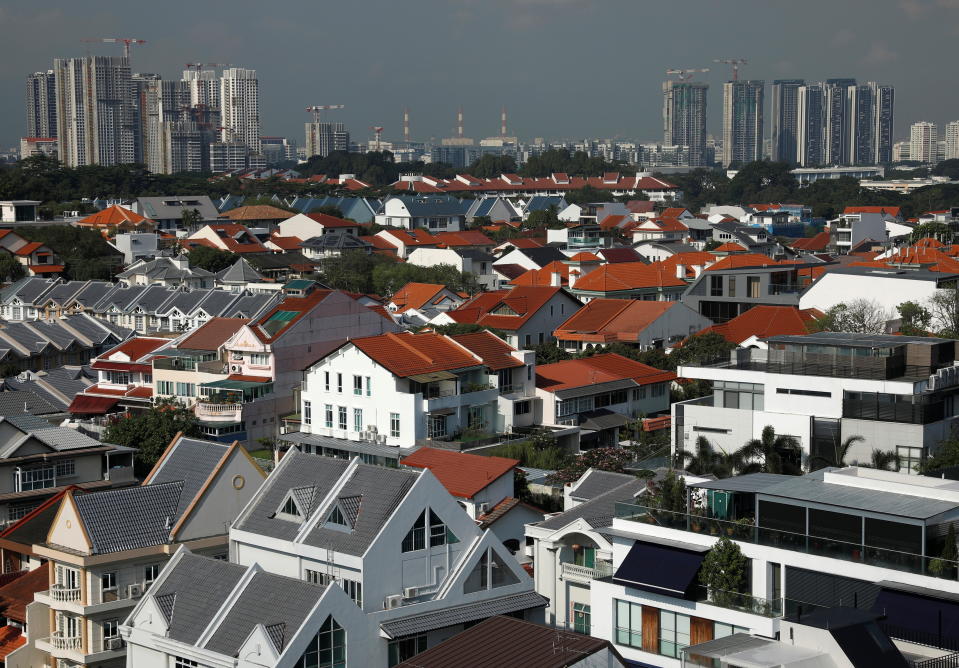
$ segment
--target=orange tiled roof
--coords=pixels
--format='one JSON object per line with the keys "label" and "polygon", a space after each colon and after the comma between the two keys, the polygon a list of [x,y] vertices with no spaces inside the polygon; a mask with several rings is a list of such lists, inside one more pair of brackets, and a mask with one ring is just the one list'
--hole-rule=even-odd
{"label": "orange tiled roof", "polygon": [[401,313],[410,309],[418,309],[425,305],[435,298],[446,286],[438,284],[418,283],[412,282],[406,284],[393,295],[391,301],[397,308],[396,312]]}
{"label": "orange tiled roof", "polygon": [[294,213],[268,205],[251,205],[238,207],[219,214],[217,217],[235,221],[242,220],[246,221],[253,220],[285,220],[295,215]]}
{"label": "orange tiled roof", "polygon": [[618,380],[632,379],[640,385],[670,381],[676,379],[676,374],[670,371],[663,371],[635,361],[614,353],[607,353],[585,358],[561,361],[556,363],[536,366],[536,387],[551,392]]}
{"label": "orange tiled roof", "polygon": [[770,258],[764,255],[753,253],[747,253],[743,254],[735,254],[727,256],[719,260],[714,264],[705,270],[710,271],[754,267],[761,267],[785,265],[792,264],[788,262],[781,262]]}
{"label": "orange tiled roof", "polygon": [[553,273],[558,273],[560,277],[560,285],[569,285],[570,267],[562,261],[554,260],[543,267],[538,269],[531,269],[509,282],[514,285],[543,286],[552,286]]}
{"label": "orange tiled roof", "polygon": [[170,341],[169,339],[161,338],[143,337],[139,336],[122,343],[97,357],[101,360],[108,360],[110,356],[119,353],[126,354],[133,363],[143,359],[147,355],[151,353]]}
{"label": "orange tiled roof", "polygon": [[712,250],[715,252],[723,252],[730,253],[747,252],[747,249],[743,246],[739,244],[732,242],[727,242]]}
{"label": "orange tiled roof", "polygon": [[816,320],[823,317],[822,311],[815,309],[807,309],[801,310],[793,306],[780,306],[758,305],[725,323],[707,328],[700,333],[718,333],[731,343],[740,344],[753,336],[760,338],[781,335],[803,335],[812,331]]}
{"label": "orange tiled roof", "polygon": [[143,223],[156,224],[152,220],[124,207],[115,204],[103,210],[77,221],[78,225],[85,226],[108,227],[116,226],[125,223],[139,224]]}
{"label": "orange tiled roof", "polygon": [[[487,292],[476,295],[456,309],[447,313],[454,321],[462,323],[472,323],[487,327],[509,331],[515,331],[521,327],[553,297],[563,289],[558,287],[526,286],[516,286],[511,289]],[[497,309],[509,311],[504,315],[491,312]]]}
{"label": "orange tiled roof", "polygon": [[592,253],[583,251],[578,253],[577,253],[569,258],[569,261],[576,262],[601,262],[602,260],[596,255]]}
{"label": "orange tiled roof", "polygon": [[285,251],[289,251],[298,250],[302,244],[302,240],[293,236],[280,236],[274,233],[270,238],[271,243]]}
{"label": "orange tiled roof", "polygon": [[400,461],[402,465],[429,469],[452,495],[462,498],[471,498],[501,477],[510,473],[519,464],[518,460],[492,456],[485,456],[426,447],[422,447]]}
{"label": "orange tiled roof", "polygon": [[571,340],[598,343],[610,343],[614,341],[636,341],[640,333],[670,309],[677,306],[680,302],[610,299],[593,299],[569,318],[554,331],[554,336],[560,340]]}
{"label": "orange tiled roof", "polygon": [[827,248],[830,240],[830,233],[827,231],[823,231],[810,238],[802,238],[794,241],[789,245],[794,249],[815,252],[822,252]]}
{"label": "orange tiled roof", "polygon": [[493,370],[512,368],[524,366],[522,362],[511,354],[517,350],[498,337],[487,330],[482,331],[451,336],[457,343],[465,347],[483,360],[484,365]]}
{"label": "orange tiled roof", "polygon": [[891,216],[899,216],[902,208],[898,206],[847,206],[844,210],[844,214],[855,214],[870,213],[887,214]]}
{"label": "orange tiled roof", "polygon": [[45,245],[41,242],[30,242],[15,251],[16,256],[25,256],[29,255]]}
{"label": "orange tiled roof", "polygon": [[675,276],[675,270],[665,265],[658,263],[650,265],[640,262],[624,262],[604,265],[590,272],[576,282],[574,289],[593,292],[613,292],[645,288],[662,287],[685,287],[686,283]]}
{"label": "orange tiled roof", "polygon": [[418,334],[403,332],[351,339],[351,343],[376,362],[398,376],[405,377],[482,365],[482,360],[454,343],[451,338],[431,332]]}
{"label": "orange tiled roof", "polygon": [[244,325],[249,323],[249,319],[217,317],[210,320],[195,330],[188,336],[177,344],[177,348],[195,350],[217,350]]}

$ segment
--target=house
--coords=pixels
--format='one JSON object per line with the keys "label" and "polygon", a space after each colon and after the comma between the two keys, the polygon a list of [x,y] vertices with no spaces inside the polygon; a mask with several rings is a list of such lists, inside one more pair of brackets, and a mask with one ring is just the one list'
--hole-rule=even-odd
{"label": "house", "polygon": [[710,326],[711,322],[681,302],[669,301],[652,301],[596,298],[591,300],[559,326],[553,333],[558,346],[570,352],[579,352],[587,348],[621,343],[643,350],[655,348],[668,349],[699,329]]}
{"label": "house", "polygon": [[641,262],[645,260],[635,249],[627,247],[613,247],[609,248],[596,249],[595,254],[601,258],[605,263],[612,264],[631,262]]}
{"label": "house", "polygon": [[[329,615],[344,630],[341,639],[349,665],[371,666],[396,665],[450,637],[472,623],[502,613],[537,621],[546,600],[533,591],[533,582],[491,530],[482,531],[429,470],[394,469],[347,460],[313,456],[291,449],[231,528],[231,561],[246,567],[256,564],[275,574],[328,586],[352,607],[314,595],[315,625],[306,632],[287,629],[289,659],[273,660],[266,665],[292,666]],[[265,588],[256,608],[273,607],[271,589]],[[132,629],[139,627],[135,610]],[[250,637],[245,628],[237,635]],[[161,582],[156,592],[166,593]]]}
{"label": "house", "polygon": [[356,252],[368,255],[372,254],[373,245],[349,233],[343,232],[328,233],[305,240],[299,244],[303,254],[308,260],[315,260],[339,256],[346,252]]}
{"label": "house", "polygon": [[24,406],[29,414],[47,419],[61,421],[69,416],[68,407],[76,395],[95,383],[98,375],[87,366],[73,365],[66,365],[49,370],[34,372],[23,372],[15,376],[9,376],[0,381],[0,414],[11,415],[24,412]]}
{"label": "house", "polygon": [[301,213],[294,215],[290,215],[279,223],[277,229],[278,234],[284,237],[294,237],[305,240],[331,233],[346,233],[358,237],[362,232],[362,226],[356,222],[321,213]]}
{"label": "house", "polygon": [[523,212],[507,198],[494,196],[474,200],[466,213],[466,222],[471,223],[477,218],[487,218],[492,222],[517,220],[522,218]]}
{"label": "house", "polygon": [[677,301],[688,287],[684,280],[676,276],[675,269],[662,264],[647,265],[643,262],[622,262],[606,264],[578,279],[571,288],[571,292],[586,303],[596,298],[633,299],[656,301]]}
{"label": "house", "polygon": [[458,231],[465,228],[467,210],[473,202],[469,200],[460,200],[448,194],[426,196],[420,195],[400,195],[387,198],[375,218],[376,224],[388,227],[397,227],[409,230],[417,228],[425,228],[431,231]]}
{"label": "house", "polygon": [[204,226],[186,238],[187,242],[203,245],[238,254],[259,253],[268,253],[268,249],[244,225],[233,223],[212,223]]}
{"label": "house", "polygon": [[541,401],[542,415],[537,415],[536,423],[548,425],[579,425],[581,429],[581,449],[591,449],[597,447],[615,447],[620,441],[620,430],[637,418],[662,414],[669,410],[669,384],[677,377],[675,373],[654,368],[613,353],[605,353],[586,358],[569,360],[538,366],[536,372],[536,395]]}
{"label": "house", "polygon": [[[0,364],[6,365],[6,373],[12,375],[18,372],[35,372],[53,370],[65,365],[80,365],[88,363],[91,358],[130,337],[131,331],[106,323],[102,323],[85,314],[77,314],[50,321],[13,321],[0,324]],[[15,313],[23,307],[13,306],[11,310]]]}
{"label": "house", "polygon": [[280,223],[295,215],[289,211],[268,205],[250,205],[242,206],[219,213],[217,217],[221,220],[225,220],[235,224],[249,228],[262,228],[272,231],[278,227]]}
{"label": "house", "polygon": [[809,309],[801,310],[793,306],[781,306],[759,305],[724,323],[710,326],[703,330],[698,334],[716,333],[731,343],[744,348],[766,348],[766,339],[773,336],[784,335],[802,335],[818,330],[818,322],[825,314],[817,309]]}
{"label": "house", "polygon": [[296,197],[285,202],[289,207],[303,213],[313,213],[325,207],[334,207],[342,213],[344,219],[352,220],[364,225],[373,222],[379,203],[376,199],[357,197],[327,197],[318,198],[308,197]]}
{"label": "house", "polygon": [[416,266],[432,267],[447,265],[453,266],[457,271],[472,274],[480,286],[485,289],[495,289],[500,281],[493,271],[493,256],[485,252],[471,249],[441,248],[429,248],[421,247],[414,250],[410,253],[407,262]]}
{"label": "house", "polygon": [[567,260],[568,256],[557,248],[550,246],[530,246],[526,244],[518,244],[500,255],[493,263],[493,269],[507,280],[512,280],[524,272],[533,269],[540,269],[554,262]]}
{"label": "house", "polygon": [[773,258],[781,253],[781,249],[777,241],[769,236],[765,228],[757,226],[749,226],[733,221],[721,221],[712,225],[712,240],[722,244],[729,242],[738,244],[746,248],[750,253],[764,255]]}
{"label": "house", "polygon": [[682,241],[688,236],[689,229],[686,224],[676,218],[660,217],[638,222],[632,229],[632,243],[647,241],[659,242]]}
{"label": "house", "polygon": [[24,267],[25,273],[29,276],[47,276],[60,274],[65,269],[61,261],[48,246],[40,242],[30,242],[17,233],[10,229],[0,229],[0,252],[5,252],[11,256]]}
{"label": "house", "polygon": [[216,286],[236,292],[242,292],[247,289],[254,291],[263,291],[270,292],[281,289],[282,285],[267,282],[262,275],[251,265],[247,259],[242,256],[230,266],[215,274]]}
{"label": "house", "polygon": [[337,439],[368,441],[392,446],[411,447],[425,441],[454,440],[465,433],[500,434],[511,431],[513,427],[531,424],[533,412],[533,353],[528,351],[518,351],[487,331],[448,337],[433,333],[392,333],[353,338],[331,350],[305,371],[305,386],[301,393],[302,429],[304,433]]}
{"label": "house", "polygon": [[167,239],[154,232],[124,232],[116,235],[108,242],[123,255],[123,265],[129,265],[140,259],[149,259],[161,254],[161,242],[166,243]]}
{"label": "house", "polygon": [[465,294],[457,293],[442,285],[421,283],[413,283],[406,284],[392,296],[386,307],[389,312],[403,317],[403,320],[415,324],[424,324],[440,313],[456,308],[464,302],[467,297]]}
{"label": "house", "polygon": [[583,635],[579,628],[576,633],[558,632],[552,628],[505,616],[498,616],[487,619],[405,662],[397,664],[397,668],[448,668],[456,665],[483,667],[508,666],[522,657],[523,665],[532,668],[556,668],[598,666],[613,668],[627,667],[610,642]]}
{"label": "house", "polygon": [[[770,665],[770,656],[775,665],[909,666],[903,655],[920,655],[934,661],[955,652],[955,602],[959,584],[940,567],[928,568],[929,555],[941,554],[946,529],[959,515],[958,483],[853,466],[793,476],[760,473],[687,483],[687,500],[664,521],[664,516],[643,499],[616,504],[609,533],[612,549],[611,576],[592,580],[589,592],[592,613],[591,636],[611,641],[625,659],[655,666],[677,666],[677,659],[705,649],[703,660],[712,662],[722,644],[725,665]],[[745,560],[745,574],[738,590],[727,595],[703,586],[699,577],[712,578],[708,556],[721,534],[737,545]],[[754,644],[751,660],[744,644],[746,636],[763,636],[761,648]],[[777,637],[786,647],[767,643]],[[943,634],[938,634],[938,619],[943,619]]]}
{"label": "house", "polygon": [[561,246],[571,253],[586,249],[593,250],[609,244],[609,236],[604,236],[600,225],[590,218],[583,219],[566,223],[564,227],[557,229],[546,229],[546,235],[547,243]]}
{"label": "house", "polygon": [[850,448],[846,461],[868,461],[873,450],[899,454],[901,471],[912,472],[951,432],[957,416],[945,401],[955,383],[951,370],[955,353],[951,340],[889,335],[865,335],[834,332],[772,336],[765,340],[767,349],[738,349],[722,360],[708,360],[678,367],[679,377],[713,381],[713,397],[673,404],[673,425],[683,425],[676,430],[674,448],[690,448],[699,436],[731,452],[759,435],[768,424],[779,434],[793,436],[806,456],[825,463],[835,461],[836,444],[852,436],[864,437]]}
{"label": "house", "polygon": [[102,210],[78,220],[75,226],[95,229],[113,237],[119,232],[151,232],[157,228],[156,223],[148,218],[118,204],[114,204]]}
{"label": "house", "polygon": [[174,195],[172,196],[156,196],[138,197],[132,204],[132,211],[153,221],[157,224],[157,230],[168,231],[187,228],[184,222],[184,212],[195,219],[189,232],[193,232],[202,225],[217,222],[219,211],[207,195]]}
{"label": "house", "polygon": [[41,203],[40,201],[28,200],[5,200],[0,202],[0,223],[33,222],[38,220],[38,209]]}
{"label": "house", "polygon": [[0,441],[3,445],[0,458],[0,485],[0,521],[9,522],[22,518],[48,498],[70,485],[75,485],[82,489],[97,489],[123,486],[135,482],[133,474],[133,449],[104,444],[69,428],[54,426],[46,420],[29,415],[0,416]]}
{"label": "house", "polygon": [[29,631],[27,627],[26,608],[33,600],[35,594],[49,588],[51,575],[49,561],[8,581],[0,587],[0,614],[7,624],[0,628],[0,660],[4,661],[11,652],[26,644]]}
{"label": "house", "polygon": [[456,323],[474,324],[504,332],[507,343],[514,347],[528,348],[552,340],[553,332],[567,317],[582,306],[581,302],[562,287],[518,286],[508,289],[476,294],[457,308],[438,315],[431,323],[438,325]]}
{"label": "house", "polygon": [[184,287],[189,289],[206,288],[214,288],[214,274],[199,267],[191,267],[188,258],[184,255],[179,255],[175,257],[160,257],[149,260],[142,259],[135,262],[123,271],[117,275],[117,279],[125,285],[159,285],[167,287]]}
{"label": "house", "polygon": [[242,447],[186,438],[178,433],[141,486],[93,493],[65,492],[47,533],[34,544],[34,553],[50,562],[52,578],[49,589],[36,594],[26,610],[29,641],[6,659],[12,665],[43,665],[53,659],[118,668],[126,665],[126,650],[118,627],[148,589],[155,584],[164,565],[181,544],[209,555],[226,558],[228,546],[226,527],[255,494],[266,476]]}

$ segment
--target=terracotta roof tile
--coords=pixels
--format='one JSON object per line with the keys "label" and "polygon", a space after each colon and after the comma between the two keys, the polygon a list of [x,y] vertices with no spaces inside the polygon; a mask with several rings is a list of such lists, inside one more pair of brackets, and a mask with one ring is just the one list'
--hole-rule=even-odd
{"label": "terracotta roof tile", "polygon": [[249,319],[239,318],[223,318],[217,317],[210,320],[195,330],[187,337],[178,343],[177,347],[182,349],[205,350],[216,351],[244,325],[249,323]]}
{"label": "terracotta roof tile", "polygon": [[[26,623],[26,606],[33,602],[35,593],[49,589],[50,583],[50,561],[42,565],[7,584],[0,588],[0,615],[21,623]],[[10,651],[23,644],[23,639],[18,633],[13,634],[8,630],[14,627],[5,626],[0,629],[0,659],[4,658]],[[20,643],[8,648],[8,643],[19,639]]]}
{"label": "terracotta roof tile", "polygon": [[844,214],[878,213],[881,214],[885,213],[891,216],[899,216],[901,212],[901,207],[895,206],[847,206],[844,210]]}
{"label": "terracotta roof tile", "polygon": [[815,252],[820,252],[825,250],[828,246],[830,239],[830,233],[827,231],[823,231],[810,238],[802,238],[794,241],[789,245],[794,249]]}
{"label": "terracotta roof tile", "polygon": [[395,293],[390,301],[397,307],[396,312],[401,313],[410,309],[418,309],[431,302],[431,300],[447,287],[439,284],[418,283],[412,282],[406,284]]}
{"label": "terracotta roof tile", "polygon": [[448,337],[431,332],[418,334],[403,332],[351,339],[351,343],[376,362],[394,374],[401,377],[480,366],[482,360],[454,342]]}
{"label": "terracotta roof tile", "polygon": [[131,362],[135,362],[143,360],[149,354],[166,344],[170,342],[170,339],[145,337],[136,337],[121,344],[98,356],[98,360],[107,360],[115,354],[122,353],[128,356]]}
{"label": "terracotta roof tile", "polygon": [[637,342],[640,333],[670,309],[677,306],[679,302],[609,299],[592,299],[554,331],[554,336],[560,340],[584,341],[603,344],[615,341]]}
{"label": "terracotta roof tile", "polygon": [[747,252],[746,248],[739,244],[731,242],[727,242],[712,250],[715,252],[723,252],[730,253],[743,252]]}
{"label": "terracotta roof tile", "polygon": [[543,267],[539,269],[531,269],[522,274],[511,281],[512,285],[541,286],[549,286],[553,285],[553,274],[556,273],[560,275],[560,284],[565,286],[569,284],[570,267],[562,261],[554,260]]}
{"label": "terracotta roof tile", "polygon": [[422,447],[400,461],[402,465],[419,468],[428,468],[452,495],[463,498],[473,498],[476,494],[501,477],[508,474],[519,464],[518,460],[492,456],[484,456],[427,447]]}
{"label": "terracotta roof tile", "polygon": [[295,215],[294,213],[268,205],[252,205],[238,207],[219,214],[217,217],[237,221],[275,220],[280,221],[285,220]]}
{"label": "terracotta roof tile", "polygon": [[154,221],[120,205],[113,205],[94,214],[88,216],[77,221],[78,225],[85,226],[108,227],[117,226],[123,223],[131,223],[135,225],[144,224],[155,225]]}
{"label": "terracotta roof tile", "polygon": [[675,269],[661,264],[648,265],[641,262],[624,262],[604,265],[590,272],[576,282],[574,288],[578,291],[600,292],[604,293],[658,287],[685,287],[687,283],[675,276]]}
{"label": "terracotta roof tile", "polygon": [[[516,286],[509,290],[500,290],[478,294],[456,309],[446,314],[457,322],[473,323],[491,328],[512,331],[519,329],[553,297],[563,289],[558,287],[524,286]],[[498,308],[508,312],[503,314],[491,313]]]}
{"label": "terracotta roof tile", "polygon": [[536,387],[550,392],[581,387],[588,385],[619,380],[631,379],[640,385],[670,381],[676,379],[676,374],[669,371],[663,371],[635,361],[614,353],[606,353],[585,358],[561,361],[556,363],[538,366],[536,370]]}
{"label": "terracotta roof tile", "polygon": [[758,305],[723,324],[711,326],[699,333],[718,333],[731,343],[740,344],[753,336],[760,338],[781,335],[804,335],[814,330],[816,320],[823,317],[823,313],[817,309],[807,309],[801,310],[792,306],[780,306]]}
{"label": "terracotta roof tile", "polygon": [[524,363],[511,354],[517,350],[487,330],[483,331],[451,336],[457,343],[463,346],[482,359],[485,366],[495,371],[508,368],[524,367]]}

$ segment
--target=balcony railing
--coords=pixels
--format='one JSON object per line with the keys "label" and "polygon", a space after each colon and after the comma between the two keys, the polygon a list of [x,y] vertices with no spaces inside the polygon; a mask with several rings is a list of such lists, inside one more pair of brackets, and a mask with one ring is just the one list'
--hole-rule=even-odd
{"label": "balcony railing", "polygon": [[68,588],[58,584],[54,584],[50,590],[51,599],[60,602],[75,602],[80,600],[81,596],[81,592],[80,588]]}
{"label": "balcony railing", "polygon": [[596,560],[594,567],[583,566],[568,562],[561,562],[561,578],[587,583],[591,580],[595,579],[599,579],[611,576],[615,571],[611,562],[600,560]]}
{"label": "balcony railing", "polygon": [[231,420],[235,421],[241,419],[243,405],[235,403],[222,404],[214,403],[198,402],[195,407],[195,413],[198,418],[211,418],[221,420]]}
{"label": "balcony railing", "polygon": [[696,588],[696,601],[725,608],[762,616],[773,618],[782,616],[783,612],[782,599],[768,599],[745,593],[713,589],[703,586]]}
{"label": "balcony railing", "polygon": [[749,349],[739,349],[727,355],[701,359],[688,363],[689,367],[714,367],[782,374],[856,378],[878,380],[916,380],[927,379],[937,369],[923,365],[906,365],[904,358],[868,357],[834,357],[826,355],[781,355],[776,351]]}
{"label": "balcony railing", "polygon": [[55,650],[80,650],[82,645],[81,637],[77,636],[64,636],[61,632],[56,632],[47,639],[49,643]]}
{"label": "balcony railing", "polygon": [[768,294],[770,295],[793,294],[802,292],[807,286],[799,284],[772,284],[768,285]]}
{"label": "balcony railing", "polygon": [[672,529],[713,536],[725,535],[736,541],[784,549],[933,577],[956,580],[959,573],[959,561],[949,561],[934,557],[883,548],[756,526],[740,522],[713,519],[704,516],[654,509],[626,502],[615,503],[615,517]]}

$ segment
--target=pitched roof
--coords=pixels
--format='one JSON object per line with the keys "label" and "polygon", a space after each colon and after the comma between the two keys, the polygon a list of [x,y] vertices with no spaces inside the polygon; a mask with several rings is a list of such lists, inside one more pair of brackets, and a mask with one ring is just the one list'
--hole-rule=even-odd
{"label": "pitched roof", "polygon": [[351,343],[376,362],[398,376],[404,377],[478,366],[482,364],[481,360],[453,342],[450,337],[430,332],[415,334],[407,332],[395,333],[391,332],[386,334],[352,339]]}
{"label": "pitched roof", "polygon": [[285,220],[296,214],[268,205],[251,205],[238,207],[218,214],[218,217],[236,221],[263,220]]}
{"label": "pitched roof", "polygon": [[821,252],[827,249],[830,239],[830,233],[824,230],[812,237],[797,239],[789,244],[790,247],[797,250],[801,250],[813,252]]}
{"label": "pitched roof", "polygon": [[34,594],[49,589],[50,585],[50,573],[51,563],[47,561],[38,567],[0,587],[0,616],[22,623],[26,622],[26,606],[34,601]]}
{"label": "pitched roof", "polygon": [[327,214],[315,212],[304,214],[310,219],[326,228],[355,228],[360,227],[360,224],[354,221],[348,220]]}
{"label": "pitched roof", "polygon": [[634,248],[605,248],[597,251],[596,254],[600,256],[607,262],[612,264],[616,263],[635,262],[643,260],[642,256]]}
{"label": "pitched roof", "polygon": [[640,333],[669,310],[681,304],[679,302],[612,299],[599,298],[590,301],[577,311],[554,331],[554,336],[561,340],[577,340],[597,342],[628,341],[635,342]]}
{"label": "pitched roof", "polygon": [[541,286],[549,286],[553,285],[553,275],[558,274],[560,278],[559,281],[561,285],[566,285],[569,283],[570,271],[570,266],[559,260],[551,262],[542,268],[536,269],[531,269],[525,272],[511,281],[512,285]]}
{"label": "pitched roof", "polygon": [[518,460],[492,456],[484,456],[427,447],[421,447],[408,456],[402,459],[400,463],[406,466],[429,469],[452,495],[464,498],[471,498],[502,476],[508,474],[519,464]]}
{"label": "pitched roof", "polygon": [[148,485],[110,490],[77,496],[73,499],[91,542],[93,554],[102,554],[158,545],[168,542],[184,485],[182,481]]}
{"label": "pitched roof", "polygon": [[131,362],[136,362],[141,360],[148,355],[165,345],[171,342],[169,339],[161,338],[138,336],[122,343],[97,357],[98,359],[107,360],[112,356],[120,353],[124,354],[129,358]]}
{"label": "pitched roof", "polygon": [[716,263],[711,266],[706,268],[705,271],[712,271],[756,267],[764,267],[786,265],[793,264],[787,261],[785,262],[774,260],[767,256],[754,253],[737,253],[720,259]]}
{"label": "pitched roof", "polygon": [[447,288],[443,285],[437,284],[421,283],[411,282],[406,284],[401,288],[392,296],[391,301],[397,308],[397,312],[401,313],[409,309],[419,309],[431,302],[440,292]]}
{"label": "pitched roof", "polygon": [[274,341],[334,292],[330,290],[315,289],[304,297],[287,297],[253,322],[250,327],[253,332],[261,341],[268,342]]}
{"label": "pitched roof", "polygon": [[[462,323],[474,323],[482,326],[509,331],[514,331],[520,328],[555,296],[561,292],[563,288],[536,286],[516,286],[509,290],[501,290],[477,294],[458,308],[447,313],[454,321]],[[498,309],[503,313],[492,313]]]}
{"label": "pitched roof", "polygon": [[[240,257],[236,262],[216,274],[217,279],[222,283],[245,283],[262,281],[263,277],[244,257]],[[297,240],[297,249],[299,246],[299,240]]]}
{"label": "pitched roof", "polygon": [[843,212],[845,214],[855,214],[870,213],[887,214],[894,217],[900,216],[901,212],[901,207],[897,206],[884,206],[846,206]]}
{"label": "pitched roof", "polygon": [[159,485],[172,482],[182,482],[182,490],[174,519],[179,519],[190,504],[194,501],[206,482],[228,454],[231,444],[186,437],[179,435],[165,451],[145,480],[143,485]]}
{"label": "pitched roof", "polygon": [[781,306],[757,305],[725,323],[711,326],[699,333],[718,333],[731,343],[739,344],[754,336],[760,339],[778,335],[802,335],[811,332],[816,320],[825,316],[819,309],[807,309],[801,310],[793,306]]}
{"label": "pitched roof", "polygon": [[495,371],[508,368],[514,368],[524,366],[523,362],[512,355],[517,350],[507,343],[487,330],[476,332],[450,336],[457,343],[468,349],[475,355],[482,359],[484,365]]}
{"label": "pitched roof", "polygon": [[84,226],[115,226],[125,223],[130,223],[137,224],[146,223],[153,224],[153,221],[131,210],[116,204],[79,220],[76,224]]}
{"label": "pitched roof", "polygon": [[723,252],[732,253],[743,252],[747,252],[747,248],[739,244],[731,242],[727,242],[723,244],[712,250],[715,252]]}
{"label": "pitched roof", "polygon": [[676,271],[665,265],[657,263],[649,265],[642,262],[623,262],[604,265],[590,272],[576,282],[573,289],[577,291],[602,292],[613,292],[646,288],[665,287],[686,287],[686,282],[674,276]]}
{"label": "pitched roof", "polygon": [[673,372],[660,370],[613,353],[605,353],[590,357],[562,361],[555,363],[537,366],[536,371],[536,387],[551,392],[620,380],[632,380],[639,385],[675,380],[676,376]]}
{"label": "pitched roof", "polygon": [[216,317],[194,330],[177,344],[177,349],[216,351],[244,325],[249,323],[249,319],[239,318],[224,318]]}

